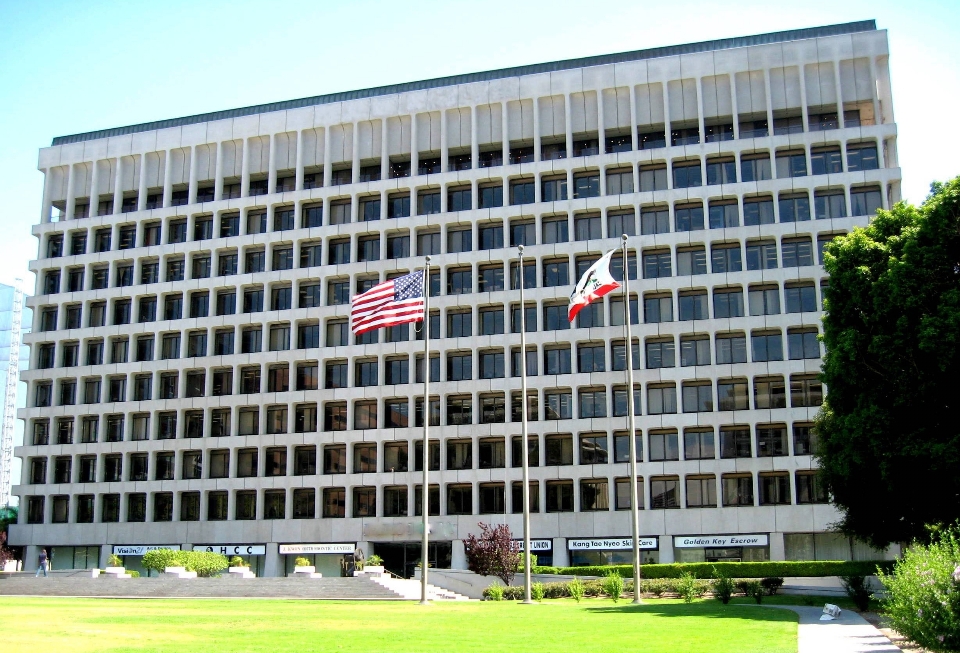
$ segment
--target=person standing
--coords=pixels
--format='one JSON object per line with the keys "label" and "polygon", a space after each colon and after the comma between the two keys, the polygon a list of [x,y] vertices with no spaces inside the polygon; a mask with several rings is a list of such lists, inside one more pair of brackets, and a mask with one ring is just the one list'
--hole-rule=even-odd
{"label": "person standing", "polygon": [[35,577],[39,577],[41,570],[45,578],[49,575],[47,573],[48,565],[48,558],[47,553],[45,548],[41,548],[39,555],[39,565]]}

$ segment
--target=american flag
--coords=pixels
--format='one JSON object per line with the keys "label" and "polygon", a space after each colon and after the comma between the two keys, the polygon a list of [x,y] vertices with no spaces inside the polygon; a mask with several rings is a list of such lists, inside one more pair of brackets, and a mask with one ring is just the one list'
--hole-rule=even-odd
{"label": "american flag", "polygon": [[353,298],[351,312],[352,332],[357,335],[376,329],[412,322],[423,321],[425,311],[423,285],[424,271],[417,271],[382,283]]}

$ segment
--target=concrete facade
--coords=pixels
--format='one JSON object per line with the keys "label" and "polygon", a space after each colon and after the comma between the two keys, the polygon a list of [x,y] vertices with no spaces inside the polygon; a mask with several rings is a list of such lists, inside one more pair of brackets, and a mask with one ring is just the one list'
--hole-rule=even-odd
{"label": "concrete facade", "polygon": [[[823,244],[899,200],[900,179],[885,33],[870,22],[634,53],[357,92],[356,99],[315,98],[206,120],[203,116],[61,138],[40,151],[39,168],[45,175],[33,295],[28,407],[18,413],[25,423],[19,523],[11,528],[11,544],[27,546],[28,564],[39,546],[69,547],[75,564],[103,563],[114,545],[264,545],[263,574],[284,574],[284,544],[352,543],[374,552],[380,543],[417,541],[414,505],[422,474],[414,471],[415,399],[423,393],[414,373],[423,349],[411,326],[362,345],[346,332],[350,297],[374,282],[421,267],[428,252],[441,287],[430,303],[441,325],[430,354],[440,356],[440,379],[430,386],[441,416],[430,437],[440,443],[440,469],[430,474],[441,495],[434,539],[448,543],[449,565],[464,567],[462,540],[481,521],[522,526],[511,493],[521,471],[512,465],[511,438],[521,431],[510,399],[520,388],[509,353],[520,344],[510,311],[520,300],[511,272],[521,241],[536,281],[524,298],[537,322],[526,338],[538,373],[528,381],[537,403],[529,431],[538,438],[538,512],[532,516],[532,536],[551,541],[554,564],[570,562],[567,538],[623,538],[631,531],[615,482],[628,476],[628,463],[616,461],[616,433],[626,431],[622,296],[612,293],[567,329],[566,300],[583,269],[628,233],[640,360],[635,372],[643,440],[641,534],[658,538],[650,556],[663,562],[721,556],[753,558],[872,556],[825,533],[838,514],[816,494],[806,431],[817,411]],[[672,537],[760,534],[763,547],[685,547]],[[619,559],[614,545],[599,544],[607,559]]]}

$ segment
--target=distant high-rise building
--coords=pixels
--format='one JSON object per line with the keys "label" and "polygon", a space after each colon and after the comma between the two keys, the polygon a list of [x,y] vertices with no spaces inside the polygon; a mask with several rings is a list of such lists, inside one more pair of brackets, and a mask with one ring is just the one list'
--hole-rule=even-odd
{"label": "distant high-rise building", "polygon": [[25,406],[25,384],[20,384],[19,372],[26,369],[29,363],[29,347],[22,342],[22,335],[29,332],[32,321],[32,310],[24,307],[23,293],[18,281],[14,286],[0,284],[0,389],[2,393],[2,414],[0,418],[0,508],[11,504],[11,479],[19,477],[20,462],[13,456],[15,444],[22,443],[23,422],[17,419],[16,410]]}
{"label": "distant high-rise building", "polygon": [[[323,573],[339,574],[338,555],[362,547],[396,573],[410,575],[422,551],[416,529],[423,504],[434,514],[430,564],[465,568],[463,540],[483,520],[521,530],[520,411],[530,414],[532,539],[542,564],[589,564],[629,560],[631,482],[639,485],[644,562],[866,558],[880,555],[829,530],[838,517],[816,475],[814,419],[825,391],[819,382],[823,247],[900,199],[900,180],[886,32],[865,21],[518,67],[309,98],[59,137],[38,155],[44,182],[36,273],[29,393],[20,485],[21,515],[10,536],[34,562],[38,545],[51,547],[56,568],[102,566],[114,550],[132,567],[150,546],[212,547],[248,556],[259,574],[284,575],[299,555],[311,556]],[[423,362],[423,330],[406,325],[353,337],[348,324],[350,298],[378,283],[421,267],[432,256],[429,362]],[[603,253],[619,246],[628,235],[629,266],[616,255],[613,275],[630,274],[632,343],[625,342],[623,295],[612,293],[567,322],[568,297],[579,276]],[[627,409],[638,406],[639,478],[629,478]],[[424,491],[420,467],[424,413],[430,416],[430,486]],[[519,357],[530,369],[528,398],[520,398]],[[425,410],[421,378],[428,372],[435,381]],[[520,312],[527,317],[527,351],[520,352]],[[626,387],[626,365],[635,367],[634,389]]]}

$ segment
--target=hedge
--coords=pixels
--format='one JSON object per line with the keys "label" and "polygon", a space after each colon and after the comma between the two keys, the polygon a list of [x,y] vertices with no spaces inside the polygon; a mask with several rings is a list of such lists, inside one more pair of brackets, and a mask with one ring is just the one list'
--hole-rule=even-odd
{"label": "hedge", "polygon": [[[685,571],[697,578],[706,579],[715,578],[715,569],[725,577],[736,578],[792,577],[854,576],[867,576],[876,574],[878,567],[888,573],[892,569],[895,561],[787,561],[647,564],[641,565],[641,577],[649,579],[658,578],[679,578]],[[607,565],[605,566],[557,567],[538,566],[533,569],[534,573],[602,577],[615,570],[624,578],[633,578],[633,565]]]}
{"label": "hedge", "polygon": [[142,562],[144,568],[155,570],[162,573],[166,567],[182,566],[188,571],[196,571],[199,577],[209,577],[216,576],[230,565],[224,555],[217,553],[198,551],[182,551],[166,549],[155,549],[144,554]]}

